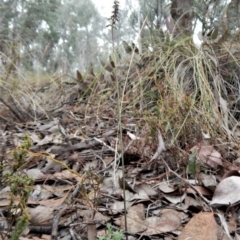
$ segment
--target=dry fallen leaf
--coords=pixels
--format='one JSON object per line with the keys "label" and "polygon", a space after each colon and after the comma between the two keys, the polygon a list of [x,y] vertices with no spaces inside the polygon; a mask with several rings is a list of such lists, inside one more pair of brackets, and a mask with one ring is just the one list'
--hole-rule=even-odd
{"label": "dry fallen leaf", "polygon": [[93,221],[94,222],[88,223],[87,228],[87,235],[89,240],[95,240],[97,236],[97,234],[96,223]]}
{"label": "dry fallen leaf", "polygon": [[[111,205],[111,209],[114,214],[119,213],[121,213],[124,209],[124,202],[120,201],[113,201],[115,202]],[[133,205],[133,202],[126,202],[126,205],[127,209]]]}
{"label": "dry fallen leaf", "polygon": [[236,169],[232,169],[234,170],[231,170],[227,172],[223,175],[222,180],[228,177],[232,176],[236,176],[240,177],[240,171]]}
{"label": "dry fallen leaf", "polygon": [[164,194],[164,198],[165,198],[170,202],[175,204],[180,203],[182,203],[184,200],[186,196],[186,193],[181,194],[183,195],[170,195]]}
{"label": "dry fallen leaf", "polygon": [[213,146],[208,146],[204,143],[200,143],[199,145],[192,148],[191,150],[198,150],[197,156],[199,161],[200,161],[206,164],[215,169],[220,165],[221,167],[222,165],[221,154],[216,150],[215,150]]}
{"label": "dry fallen leaf", "polygon": [[[145,209],[143,204],[138,204],[129,208],[128,212],[126,217],[127,219],[128,232],[135,233],[140,233],[146,230],[148,226],[148,224],[149,223],[145,222]],[[124,229],[125,227],[125,216],[122,216],[121,219],[121,228]]]}
{"label": "dry fallen leaf", "polygon": [[148,196],[153,196],[157,194],[157,191],[152,188],[152,187],[147,184],[143,183],[143,184],[138,185],[134,187],[134,189],[138,194],[140,191],[144,191]]}
{"label": "dry fallen leaf", "polygon": [[224,205],[233,204],[239,201],[240,201],[240,177],[235,176],[231,176],[222,180],[217,186],[212,199],[211,205],[214,206]]}
{"label": "dry fallen leaf", "polygon": [[166,212],[162,214],[160,215],[162,216],[158,217],[155,216],[147,218],[146,221],[147,222],[149,223],[149,227],[148,228],[144,233],[144,235],[150,235],[157,234],[163,232],[170,232],[176,230],[180,227],[181,223],[181,219],[179,216],[172,212]]}
{"label": "dry fallen leaf", "polygon": [[44,225],[51,224],[54,216],[53,211],[54,213],[54,207],[50,206],[38,206],[35,208],[28,208],[28,212],[31,218],[30,223],[33,225]]}
{"label": "dry fallen leaf", "polygon": [[167,193],[171,193],[175,191],[175,189],[174,188],[170,186],[171,185],[166,182],[162,182],[160,183],[159,184],[159,188],[162,192]]}
{"label": "dry fallen leaf", "polygon": [[197,214],[189,221],[178,238],[178,240],[187,240],[185,239],[192,240],[217,240],[218,238],[218,226],[215,220],[213,213],[206,212],[202,212],[198,214]]}
{"label": "dry fallen leaf", "polygon": [[127,132],[128,137],[129,136],[131,140],[136,140],[140,139],[140,138],[133,134],[128,131]]}
{"label": "dry fallen leaf", "polygon": [[201,172],[198,176],[198,180],[200,180],[203,184],[206,187],[210,189],[215,189],[215,188],[217,185],[217,181],[215,176],[213,175],[206,174]]}
{"label": "dry fallen leaf", "polygon": [[157,129],[158,135],[158,147],[155,153],[151,159],[150,161],[152,161],[158,158],[162,152],[166,150],[162,135],[159,129]]}

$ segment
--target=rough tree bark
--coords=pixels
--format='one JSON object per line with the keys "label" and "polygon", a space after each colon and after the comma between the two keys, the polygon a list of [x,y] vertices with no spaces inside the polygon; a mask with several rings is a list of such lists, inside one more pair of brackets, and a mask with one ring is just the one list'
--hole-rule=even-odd
{"label": "rough tree bark", "polygon": [[174,21],[175,26],[174,24],[173,36],[177,37],[178,36],[191,36],[193,33],[193,22],[194,12],[193,12],[191,0],[172,0],[171,11],[171,16]]}

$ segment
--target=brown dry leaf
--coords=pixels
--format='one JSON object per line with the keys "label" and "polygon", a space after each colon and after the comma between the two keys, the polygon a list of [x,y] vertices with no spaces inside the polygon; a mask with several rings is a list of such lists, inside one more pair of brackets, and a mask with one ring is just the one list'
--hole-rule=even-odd
{"label": "brown dry leaf", "polygon": [[127,134],[131,140],[139,140],[140,138],[128,131],[127,130]]}
{"label": "brown dry leaf", "polygon": [[[66,196],[66,192],[74,188],[74,186],[70,185],[62,185],[52,186],[48,185],[44,185],[43,184],[42,189],[46,189],[45,193],[47,191],[51,191],[54,195],[60,198],[60,197],[64,197]],[[43,198],[40,200],[44,200]],[[44,193],[44,190],[43,191]]]}
{"label": "brown dry leaf", "polygon": [[47,159],[47,163],[45,167],[43,169],[42,167],[42,172],[45,173],[49,172],[48,171],[53,169],[53,170],[58,172],[59,171],[61,170],[62,166],[62,164],[57,162],[50,159]]}
{"label": "brown dry leaf", "polygon": [[40,138],[40,135],[36,133],[32,133],[28,136],[30,136],[30,140],[31,139],[33,143],[39,143],[40,142],[42,138]]}
{"label": "brown dry leaf", "polygon": [[100,62],[103,67],[109,72],[112,72],[113,70],[113,68],[111,64],[107,64],[102,60],[100,58]]}
{"label": "brown dry leaf", "polygon": [[213,213],[205,212],[201,212],[193,217],[184,228],[182,232],[178,238],[178,240],[187,240],[185,239],[194,240],[217,240],[218,238],[218,226],[215,220]]}
{"label": "brown dry leaf", "polygon": [[144,190],[139,190],[139,192],[133,195],[128,201],[139,200],[149,200],[149,198],[147,194]]}
{"label": "brown dry leaf", "polygon": [[42,179],[47,177],[46,176],[40,169],[34,168],[32,169],[30,169],[25,172],[27,176],[34,179],[34,180],[38,179]]}
{"label": "brown dry leaf", "polygon": [[53,176],[57,178],[64,179],[65,179],[71,180],[76,179],[79,183],[82,179],[81,175],[80,177],[76,172],[76,174],[68,170],[64,170],[60,172],[56,172]]}
{"label": "brown dry leaf", "polygon": [[206,187],[211,189],[215,189],[215,188],[217,185],[216,177],[213,175],[206,174],[201,172],[198,176],[198,180],[200,180],[203,184]]}
{"label": "brown dry leaf", "polygon": [[125,190],[125,194],[124,193],[122,189],[120,190],[122,190],[121,194],[122,198],[124,198],[124,194],[125,196],[126,201],[132,201],[132,197],[133,198],[135,194],[129,191],[130,190]]}
{"label": "brown dry leaf", "polygon": [[158,146],[156,151],[150,161],[152,161],[156,159],[160,156],[162,152],[166,150],[162,135],[159,129],[157,129],[158,134],[157,139],[158,137]]}
{"label": "brown dry leaf", "polygon": [[[2,216],[0,216],[0,227],[1,231],[3,231],[9,229],[10,226],[8,221],[7,221],[6,217]],[[0,234],[0,238],[1,240],[1,236]]]}
{"label": "brown dry leaf", "polygon": [[[99,212],[96,212],[94,215],[93,221],[94,219],[94,221],[99,223],[100,222],[106,222],[110,220],[110,217],[104,215]],[[92,222],[92,218],[91,218],[93,214],[93,211],[91,210],[86,209],[88,210],[81,210],[79,213],[79,215],[85,218],[85,220],[87,216],[89,221],[90,218]]]}
{"label": "brown dry leaf", "polygon": [[213,146],[208,146],[203,143],[201,143],[200,146],[196,146],[191,150],[197,149],[198,151],[198,152],[197,156],[199,160],[205,163],[211,167],[215,169],[220,165],[221,167],[222,165],[221,154],[216,150],[215,150]]}
{"label": "brown dry leaf", "polygon": [[196,196],[195,197],[195,198],[188,196],[185,198],[185,202],[184,205],[180,203],[179,205],[178,203],[178,208],[181,209],[185,210],[189,208],[189,206],[193,206],[199,208],[197,209],[202,209],[204,211],[208,211],[209,209],[208,205],[207,207],[203,200]]}
{"label": "brown dry leaf", "polygon": [[143,204],[139,204],[135,205],[129,208],[128,211],[128,216],[130,216],[134,217],[138,216],[139,219],[145,219],[145,208]]}
{"label": "brown dry leaf", "polygon": [[[195,186],[196,189],[203,195],[207,196],[211,196],[212,194],[212,193],[208,188],[201,186]],[[189,187],[188,189],[187,187],[187,193],[192,193],[196,194],[196,191]]]}
{"label": "brown dry leaf", "polygon": [[[224,214],[219,213],[215,213],[215,218],[217,217],[219,222],[221,223],[219,224],[218,225],[218,236],[221,236],[219,235],[223,236],[227,237],[227,238],[232,240],[232,237],[230,236],[229,227],[224,215]],[[219,237],[217,238],[222,239],[224,238],[220,238]]]}
{"label": "brown dry leaf", "polygon": [[240,240],[240,234],[236,233],[235,236],[235,240]]}
{"label": "brown dry leaf", "polygon": [[41,146],[46,145],[50,143],[52,143],[54,137],[53,134],[49,134],[51,135],[46,135],[42,140],[38,142],[37,146]]}
{"label": "brown dry leaf", "polygon": [[165,198],[170,202],[174,204],[181,203],[183,202],[186,196],[186,193],[181,194],[183,195],[170,195],[164,194],[164,198]]}
{"label": "brown dry leaf", "polygon": [[[126,217],[127,219],[128,232],[135,233],[140,233],[146,230],[148,226],[148,223],[146,223],[145,218],[145,209],[143,204],[138,204],[129,208],[128,212]],[[123,230],[125,226],[125,216],[122,216],[121,218],[121,222],[120,226]]]}
{"label": "brown dry leaf", "polygon": [[[222,97],[221,95],[217,96],[219,97],[219,103],[221,110],[223,118],[222,119],[224,126],[228,132],[229,131],[230,131],[228,127],[229,125],[229,109],[227,101],[223,98]],[[222,78],[218,75],[215,77],[218,77],[220,79]]]}
{"label": "brown dry leaf", "polygon": [[30,223],[33,225],[45,225],[50,224],[52,223],[54,207],[44,206],[38,206],[35,208],[28,208],[28,212],[31,218]]}
{"label": "brown dry leaf", "polygon": [[145,183],[141,184],[140,184],[134,187],[134,189],[138,194],[142,189],[149,197],[152,196],[153,196],[157,194],[157,191],[155,190],[147,184]]}
{"label": "brown dry leaf", "polygon": [[115,64],[113,60],[111,58],[110,56],[110,60],[109,58],[111,66],[114,68],[115,68]]}
{"label": "brown dry leaf", "polygon": [[162,192],[167,193],[171,193],[175,191],[176,190],[172,187],[166,182],[162,182],[159,184],[159,188]]}
{"label": "brown dry leaf", "polygon": [[[124,210],[124,202],[122,201],[113,201],[115,202],[111,205],[111,209],[113,213],[113,214],[120,213]],[[133,202],[126,202],[126,207],[127,209],[131,207],[133,204]]]}
{"label": "brown dry leaf", "polygon": [[51,199],[39,201],[39,204],[43,206],[53,207],[57,207],[63,204],[66,199],[68,195],[67,193],[66,196],[58,199]]}
{"label": "brown dry leaf", "polygon": [[111,218],[108,216],[106,216],[100,213],[101,212],[96,212],[95,216],[94,214],[94,220],[97,222],[101,222],[99,221],[103,222],[106,222],[110,220]]}
{"label": "brown dry leaf", "polygon": [[172,209],[165,208],[161,210],[161,214],[165,213],[169,213],[173,214],[172,213],[178,216],[181,220],[182,221],[184,221],[189,217],[188,214],[185,213],[181,211],[179,211]]}
{"label": "brown dry leaf", "polygon": [[237,228],[236,215],[234,214],[229,214],[227,224],[228,231],[231,233],[236,232]]}
{"label": "brown dry leaf", "polygon": [[15,206],[19,205],[21,198],[20,200],[20,196],[13,196],[10,192],[10,188],[8,187],[4,188],[0,193],[0,207],[10,206],[12,204],[17,205]]}
{"label": "brown dry leaf", "polygon": [[77,75],[76,73],[77,77],[77,81],[80,83],[84,82],[83,81],[83,78],[80,72],[77,70]]}
{"label": "brown dry leaf", "polygon": [[86,172],[90,170],[96,169],[99,163],[97,160],[93,160],[90,162],[86,162],[84,165],[83,171]]}
{"label": "brown dry leaf", "polygon": [[[145,220],[139,219],[136,215],[135,217],[131,217],[127,216],[127,220],[128,232],[135,234],[136,233],[141,233],[147,229],[148,228],[148,224]],[[123,215],[121,218],[121,222],[120,226],[123,230],[125,227],[125,219]]]}
{"label": "brown dry leaf", "polygon": [[132,50],[131,46],[129,46],[129,44],[125,41],[123,39],[123,44],[125,52],[129,54],[133,51]]}
{"label": "brown dry leaf", "polygon": [[96,223],[88,223],[87,230],[87,235],[89,240],[95,240],[97,238],[97,234]]}
{"label": "brown dry leaf", "polygon": [[39,185],[35,185],[35,190],[31,193],[31,197],[36,201],[36,200],[41,201],[39,200],[44,200],[54,197],[52,196],[56,196],[60,198],[66,196],[66,191],[72,190],[73,186],[65,185],[56,186],[44,185],[43,186],[38,184]]}
{"label": "brown dry leaf", "polygon": [[108,177],[108,178],[106,177],[103,181],[100,191],[105,193],[108,194],[112,194],[113,192],[113,181],[112,177]]}
{"label": "brown dry leaf", "polygon": [[[133,193],[137,193],[136,192],[128,182],[124,179],[125,189],[126,190],[127,190]],[[123,179],[121,176],[118,180],[119,185],[122,190],[123,188]]]}
{"label": "brown dry leaf", "polygon": [[43,125],[39,125],[37,128],[39,129],[37,130],[43,131],[47,130],[56,125],[60,123],[59,122],[56,118],[55,120]]}
{"label": "brown dry leaf", "polygon": [[106,157],[104,158],[104,162],[106,165],[107,166],[111,163],[113,162],[114,158],[115,157],[109,156],[111,157]]}
{"label": "brown dry leaf", "polygon": [[234,176],[223,179],[219,184],[218,184],[214,193],[211,204],[212,205],[216,206],[223,205],[233,204],[239,201],[240,201],[240,177]]}
{"label": "brown dry leaf", "polygon": [[158,234],[162,232],[170,232],[176,230],[180,227],[181,223],[181,218],[173,212],[169,212],[171,211],[163,213],[160,217],[157,217],[155,216],[147,218],[146,221],[147,222],[149,223],[149,227],[148,228],[144,233],[144,235],[149,235]]}
{"label": "brown dry leaf", "polygon": [[189,205],[187,206],[191,206],[200,207],[201,206],[201,202],[197,201],[197,200],[190,196],[187,196],[185,200],[185,204]]}
{"label": "brown dry leaf", "polygon": [[234,170],[231,170],[227,172],[223,175],[222,180],[228,177],[232,176],[236,176],[240,177],[240,170],[236,170],[238,169]]}

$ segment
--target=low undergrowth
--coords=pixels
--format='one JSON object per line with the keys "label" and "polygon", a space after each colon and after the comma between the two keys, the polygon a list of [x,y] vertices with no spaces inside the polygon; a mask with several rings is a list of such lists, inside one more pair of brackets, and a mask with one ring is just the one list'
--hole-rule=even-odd
{"label": "low undergrowth", "polygon": [[[1,185],[10,187],[11,201],[6,215],[8,219],[12,219],[8,229],[12,229],[11,239],[17,240],[31,220],[27,211],[27,202],[31,192],[31,186],[36,184],[33,179],[26,176],[23,170],[31,166],[28,161],[30,155],[37,159],[47,159],[44,166],[48,166],[50,160],[59,167],[60,171],[64,168],[74,179],[74,187],[78,186],[78,190],[72,195],[65,198],[70,211],[76,207],[80,209],[78,203],[84,204],[92,214],[88,219],[94,222],[94,217],[98,212],[98,206],[102,204],[101,187],[108,175],[99,175],[100,168],[107,168],[105,158],[109,152],[114,153],[114,175],[120,165],[123,169],[124,155],[132,143],[124,134],[132,130],[133,125],[136,133],[142,140],[130,149],[139,159],[151,167],[148,163],[157,148],[156,138],[159,128],[163,137],[167,153],[165,157],[172,169],[188,175],[187,168],[193,147],[205,141],[217,147],[220,152],[224,154],[224,158],[230,165],[238,153],[239,89],[238,84],[239,62],[238,43],[234,43],[234,51],[227,47],[227,43],[219,45],[204,45],[198,50],[188,38],[178,42],[166,42],[153,52],[149,51],[141,55],[131,51],[131,55],[123,53],[124,61],[116,56],[111,56],[110,61],[101,62],[102,67],[99,71],[82,74],[79,70],[73,78],[66,75],[59,77],[54,77],[45,82],[29,83],[28,88],[23,84],[0,83],[4,93],[0,99],[1,103],[1,125],[7,127],[15,127],[20,130],[24,121],[26,130],[32,122],[37,123],[33,128],[40,132],[38,136],[24,137],[21,144],[16,143],[8,153],[3,147],[0,170]],[[86,151],[87,147],[79,149],[78,143],[88,144],[93,135],[94,145],[86,145],[95,148],[97,140],[105,151],[106,156],[102,157],[100,153],[93,153],[89,150],[88,154],[93,154],[86,162],[96,158],[103,165],[99,164],[82,169],[85,163],[79,156],[72,156],[66,159],[64,147],[71,152]],[[121,239],[123,235],[122,231],[114,231],[111,225],[107,225],[107,234],[99,239]],[[40,146],[59,144],[65,146],[54,151],[50,148],[42,150]],[[52,126],[56,128],[41,128],[45,123],[57,118],[57,124]],[[101,139],[95,139],[108,131],[106,143]],[[47,140],[48,134],[52,136],[56,133],[56,139]],[[118,129],[113,137],[109,131],[113,129]],[[120,201],[120,194],[116,193],[114,197]],[[60,176],[55,174],[54,182]],[[123,131],[118,131],[121,123]],[[115,185],[121,185],[116,179]],[[73,165],[76,160],[79,166]],[[136,159],[130,159],[131,164]],[[80,218],[84,218],[78,211]],[[45,167],[46,173],[50,170]],[[83,173],[78,173],[79,168]],[[119,139],[123,133],[121,141]],[[39,151],[40,155],[35,154]]]}

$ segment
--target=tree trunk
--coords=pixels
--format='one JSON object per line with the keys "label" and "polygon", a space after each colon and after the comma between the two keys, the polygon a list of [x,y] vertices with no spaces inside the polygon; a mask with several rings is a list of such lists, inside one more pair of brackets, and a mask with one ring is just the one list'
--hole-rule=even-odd
{"label": "tree trunk", "polygon": [[182,37],[183,36],[191,36],[193,33],[193,21],[194,13],[192,9],[192,7],[191,0],[172,0],[171,11],[171,16],[175,23],[175,27],[173,32],[173,36],[177,37],[178,36]]}

